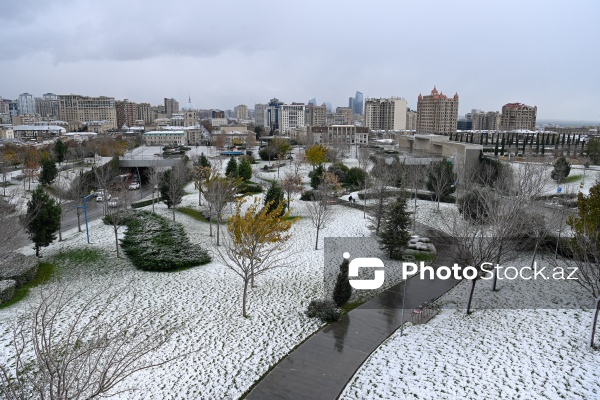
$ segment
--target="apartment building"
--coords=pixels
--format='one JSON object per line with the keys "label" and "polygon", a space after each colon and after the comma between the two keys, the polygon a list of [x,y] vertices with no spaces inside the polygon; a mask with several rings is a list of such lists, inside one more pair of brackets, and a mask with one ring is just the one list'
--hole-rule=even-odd
{"label": "apartment building", "polygon": [[287,133],[293,128],[301,127],[305,126],[305,105],[302,103],[293,103],[291,104],[284,104],[280,105],[279,109],[278,122],[279,129],[281,133]]}
{"label": "apartment building", "polygon": [[537,107],[535,106],[530,106],[520,103],[507,103],[502,108],[502,112],[500,125],[500,129],[505,131],[520,130],[535,130]]}
{"label": "apartment building", "polygon": [[71,125],[77,125],[83,123],[87,123],[91,121],[106,121],[105,125],[110,129],[117,129],[117,122],[115,100],[113,97],[92,97],[71,94],[71,95],[58,95],[60,114],[60,119],[67,122]]}
{"label": "apartment building", "polygon": [[155,118],[154,116],[155,114],[153,110],[152,111],[152,106],[148,103],[138,103],[136,108],[136,116],[137,116],[136,120],[143,120],[145,125],[149,125],[153,124]]}
{"label": "apartment building", "polygon": [[234,109],[235,118],[239,120],[243,120],[248,119],[248,108],[246,105],[242,104],[241,105],[235,106]]}
{"label": "apartment building", "polygon": [[268,106],[267,104],[255,104],[254,109],[254,116],[255,126],[264,128],[266,123],[266,110]]}
{"label": "apartment building", "polygon": [[35,107],[36,111],[41,117],[53,119],[58,119],[60,116],[60,106],[58,96],[52,93],[46,93],[40,98],[35,98]]}
{"label": "apartment building", "polygon": [[332,125],[330,126],[312,127],[308,125],[306,133],[308,144],[324,144],[331,145],[342,144],[346,145],[357,144],[368,144],[369,130],[367,127],[358,127],[354,125]]}
{"label": "apartment building", "polygon": [[171,117],[174,113],[176,114],[180,112],[179,107],[179,103],[173,98],[164,98],[164,108],[167,118],[171,118]]}
{"label": "apartment building", "polygon": [[406,114],[406,130],[416,131],[417,121],[417,112],[413,110],[407,109]]}
{"label": "apartment building", "polygon": [[481,111],[479,112],[471,113],[472,127],[473,130],[500,130],[501,114],[498,112],[485,112]]}
{"label": "apartment building", "polygon": [[417,119],[416,134],[433,134],[448,135],[456,132],[457,128],[458,112],[459,97],[457,93],[452,97],[448,97],[441,92],[438,93],[435,85],[430,95],[423,96],[420,94],[418,98],[417,109]]}
{"label": "apartment building", "polygon": [[327,110],[325,105],[318,106],[314,104],[309,104],[306,108],[306,117],[305,121],[306,125],[313,126],[325,126],[325,122]]}
{"label": "apartment building", "polygon": [[35,102],[33,95],[27,93],[23,93],[19,95],[18,102],[18,115],[30,115],[36,113]]}
{"label": "apartment building", "polygon": [[396,97],[392,97],[390,98],[381,98],[377,99],[373,98],[367,98],[364,104],[365,122],[366,127],[372,130],[402,130],[406,129],[406,115],[407,103],[405,99]]}
{"label": "apartment building", "polygon": [[137,118],[137,104],[127,99],[122,100],[124,101],[118,101],[115,103],[116,111],[117,122],[117,126],[120,130],[125,124],[128,127],[134,126]]}

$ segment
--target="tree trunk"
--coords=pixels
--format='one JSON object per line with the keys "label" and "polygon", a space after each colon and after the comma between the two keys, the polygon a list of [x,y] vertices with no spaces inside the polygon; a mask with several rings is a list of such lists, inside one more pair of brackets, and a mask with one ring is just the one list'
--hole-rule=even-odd
{"label": "tree trunk", "polygon": [[77,218],[78,228],[78,232],[82,232],[81,226],[80,219],[81,212],[79,207],[78,206],[76,210]]}
{"label": "tree trunk", "polygon": [[202,206],[201,199],[201,192],[199,189],[199,206]]}
{"label": "tree trunk", "polygon": [[247,292],[248,282],[248,278],[246,277],[244,281],[243,300],[243,317],[246,318],[247,316],[246,306],[247,300]]}
{"label": "tree trunk", "polygon": [[[496,261],[496,265],[499,265],[500,263],[500,259],[502,251],[503,246],[503,242],[501,239],[500,246],[498,252]],[[496,269],[496,271],[494,274],[493,284],[492,291],[496,291],[497,289],[497,281],[498,269]]]}
{"label": "tree trunk", "polygon": [[217,246],[221,245],[220,244],[220,217],[217,217],[216,232],[217,242]]}
{"label": "tree trunk", "polygon": [[596,328],[598,317],[599,311],[600,313],[600,297],[599,295],[596,299],[596,304],[594,317],[592,326],[590,342],[590,347],[594,347],[594,341]]}
{"label": "tree trunk", "polygon": [[475,287],[476,283],[476,279],[473,279],[471,283],[472,284],[469,296],[467,307],[467,315],[471,313],[471,305]]}
{"label": "tree trunk", "polygon": [[175,204],[174,206],[173,204],[172,211],[173,222],[175,222]]}
{"label": "tree trunk", "polygon": [[114,230],[115,236],[115,242],[116,248],[117,258],[120,258],[119,244],[118,241],[118,229],[116,226]]}
{"label": "tree trunk", "polygon": [[36,257],[41,258],[40,253],[40,246],[36,245],[35,244]]}
{"label": "tree trunk", "polygon": [[152,212],[154,215],[155,211],[154,204],[155,203],[154,198],[154,188],[152,191]]}
{"label": "tree trunk", "polygon": [[212,220],[212,210],[213,209],[209,208],[209,236],[212,237],[213,237]]}
{"label": "tree trunk", "polygon": [[319,227],[317,227],[316,237],[315,246],[315,250],[318,250],[318,245],[319,231]]}

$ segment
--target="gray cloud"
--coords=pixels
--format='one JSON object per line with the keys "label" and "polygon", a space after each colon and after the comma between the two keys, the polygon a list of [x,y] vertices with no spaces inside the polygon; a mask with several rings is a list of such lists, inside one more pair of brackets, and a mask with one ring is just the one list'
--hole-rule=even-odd
{"label": "gray cloud", "polygon": [[243,2],[230,0],[221,2],[93,1],[11,2],[4,5],[0,17],[0,35],[5,38],[0,45],[1,96],[12,98],[25,91],[39,95],[46,91],[106,95],[156,103],[166,96],[184,99],[190,92],[198,106],[228,108],[240,103],[252,105],[275,96],[285,101],[306,101],[312,97],[344,106],[357,89],[372,97],[403,96],[413,108],[419,93],[428,93],[435,84],[447,94],[460,93],[461,114],[475,108],[498,111],[505,102],[520,101],[538,106],[539,116],[549,118],[600,119],[596,106],[586,103],[600,88],[595,69],[600,57],[594,49],[600,30],[596,20],[600,5],[594,0],[563,3],[508,1],[498,2],[464,1],[396,2],[377,0],[367,3],[356,1],[306,1],[302,2],[262,1]]}

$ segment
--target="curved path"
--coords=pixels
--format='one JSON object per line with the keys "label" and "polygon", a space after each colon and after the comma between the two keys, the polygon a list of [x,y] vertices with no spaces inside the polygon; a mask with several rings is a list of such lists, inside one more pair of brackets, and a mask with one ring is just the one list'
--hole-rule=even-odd
{"label": "curved path", "polygon": [[[265,399],[300,400],[333,400],[338,397],[357,370],[375,349],[404,323],[409,320],[413,310],[426,301],[439,297],[456,285],[457,280],[421,280],[416,276],[391,288],[346,314],[339,321],[329,324],[308,339],[277,364],[249,393],[245,398],[253,400]],[[419,232],[430,237],[438,252],[438,257],[433,266],[452,265],[450,254],[449,241],[437,235],[424,225],[419,225]],[[406,283],[406,303],[403,305],[403,292]],[[402,319],[402,308],[406,310]]]}

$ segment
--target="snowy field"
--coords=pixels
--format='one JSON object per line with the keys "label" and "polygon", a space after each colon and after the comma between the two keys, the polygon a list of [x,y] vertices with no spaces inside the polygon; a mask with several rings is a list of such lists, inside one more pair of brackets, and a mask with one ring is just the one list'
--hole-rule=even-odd
{"label": "snowy field", "polygon": [[[590,310],[574,309],[556,310],[540,309],[514,310],[515,302],[524,291],[535,290],[544,295],[552,295],[566,289],[575,291],[590,303],[592,298],[573,282],[555,282],[551,284],[520,280],[500,287],[498,292],[492,292],[490,282],[478,284],[474,300],[475,312],[467,317],[464,310],[469,288],[468,283],[462,283],[439,300],[442,311],[425,325],[407,326],[402,337],[398,331],[371,355],[348,384],[341,399],[529,399],[600,399],[600,351],[588,348],[589,336],[593,314]],[[511,309],[482,309],[484,305],[504,306]]]}
{"label": "snowy field", "polygon": [[[141,372],[126,383],[144,390],[116,397],[130,399],[170,399],[191,398],[214,399],[237,399],[261,376],[293,348],[321,326],[320,321],[303,316],[309,301],[322,296],[323,276],[323,242],[321,238],[318,251],[314,251],[315,229],[308,218],[303,218],[292,227],[292,255],[296,264],[295,268],[276,269],[257,278],[257,286],[249,295],[249,319],[241,317],[242,280],[216,260],[209,264],[174,273],[150,273],[136,270],[127,259],[116,259],[114,249],[114,235],[111,228],[96,220],[90,224],[92,247],[103,251],[107,258],[98,265],[68,266],[90,274],[105,272],[107,267],[122,273],[122,279],[136,281],[136,290],[144,300],[144,307],[138,312],[168,305],[170,309],[168,323],[181,323],[185,326],[157,357],[185,352],[190,354],[159,369]],[[336,210],[335,221],[322,232],[321,236],[364,236],[370,234],[360,211],[341,206],[334,206]],[[15,317],[25,309],[27,301],[0,311],[0,343],[0,359],[5,360],[8,355],[8,328]],[[176,217],[185,227],[193,243],[210,249],[211,239],[208,235],[208,225],[177,212]],[[85,247],[85,234],[72,230],[63,235],[65,240],[42,250],[46,259],[61,251]],[[293,201],[293,215],[306,216],[302,201]],[[185,196],[184,206],[197,204],[197,192]],[[156,211],[171,219],[171,212],[163,205],[158,205]],[[30,249],[22,249],[30,255],[34,252]]]}
{"label": "snowy field", "polygon": [[[335,205],[335,220],[320,233],[319,251],[314,250],[315,229],[307,215],[305,204],[294,197],[292,215],[303,217],[292,228],[290,259],[295,260],[296,267],[277,269],[259,277],[249,296],[249,319],[241,316],[242,280],[216,260],[209,264],[174,273],[153,273],[136,270],[128,260],[116,258],[113,229],[96,220],[90,224],[91,247],[101,251],[105,257],[96,265],[66,265],[65,269],[98,278],[108,270],[118,272],[124,279],[136,282],[136,291],[143,299],[144,306],[138,312],[141,317],[146,310],[167,306],[170,311],[164,322],[183,324],[183,328],[157,357],[186,352],[186,356],[160,368],[142,372],[123,384],[142,390],[119,395],[117,399],[238,399],[258,379],[292,349],[323,325],[318,321],[305,317],[304,312],[310,300],[323,296],[323,240],[324,236],[363,237],[371,235],[362,211]],[[408,327],[403,338],[396,333],[372,354],[348,385],[342,399],[467,399],[498,398],[545,399],[600,398],[600,353],[588,350],[587,345],[592,313],[586,310],[505,310],[477,309],[477,302],[499,302],[510,292],[515,296],[527,287],[512,288],[493,293],[483,285],[478,287],[474,313],[467,317],[462,310],[467,288],[461,284],[442,299],[445,309],[428,324]],[[26,300],[0,312],[0,363],[10,356],[8,326],[28,306]],[[193,243],[209,249],[213,246],[208,225],[177,212],[176,219],[183,224]],[[452,213],[455,206],[442,203],[439,212],[435,203],[417,200],[417,221],[439,227],[439,214]],[[42,250],[45,259],[64,251],[85,248],[85,234],[75,230],[62,233],[65,240]],[[181,206],[197,208],[198,194],[190,183]],[[261,162],[255,168],[255,179],[276,179],[277,173],[258,170],[267,163]],[[595,183],[596,175],[588,170],[583,190],[587,191]],[[169,218],[173,215],[164,204],[156,205],[157,212]],[[303,165],[300,170],[308,189],[310,165]],[[280,179],[284,176],[289,166],[280,169]],[[25,254],[34,254],[31,248],[23,248]],[[69,278],[85,280],[77,273]],[[225,169],[227,160],[222,158],[221,169]],[[356,160],[344,161],[354,167]],[[574,167],[571,174],[580,174]],[[411,200],[407,210],[414,208]],[[193,149],[198,154],[204,149]],[[558,290],[548,285],[547,290]],[[35,291],[28,298],[35,298]]]}

